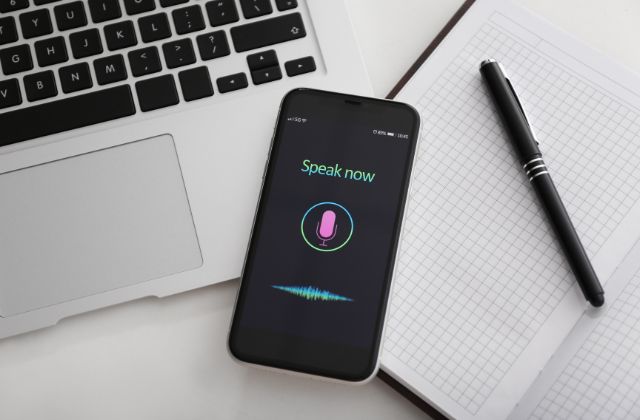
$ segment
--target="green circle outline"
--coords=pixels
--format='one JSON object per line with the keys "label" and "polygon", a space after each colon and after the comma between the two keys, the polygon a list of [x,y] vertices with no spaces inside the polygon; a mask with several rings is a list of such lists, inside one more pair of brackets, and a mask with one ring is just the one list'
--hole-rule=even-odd
{"label": "green circle outline", "polygon": [[[305,242],[312,248],[318,251],[323,252],[333,252],[338,250],[344,247],[350,240],[352,236],[354,229],[354,222],[352,217],[349,211],[343,206],[337,203],[325,201],[316,204],[309,208],[305,213],[300,224],[301,234]],[[351,229],[348,237],[339,247],[331,249],[324,249],[317,247],[310,242],[306,237],[304,230],[304,222],[308,214],[315,208],[319,206],[325,204],[334,205],[342,209],[348,216],[351,223]]]}

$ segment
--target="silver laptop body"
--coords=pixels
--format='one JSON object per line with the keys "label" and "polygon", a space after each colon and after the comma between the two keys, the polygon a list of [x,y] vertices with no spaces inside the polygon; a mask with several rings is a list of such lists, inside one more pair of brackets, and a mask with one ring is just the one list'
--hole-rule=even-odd
{"label": "silver laptop body", "polygon": [[343,0],[97,0],[14,0],[0,10],[0,160],[0,338],[56,324],[61,319],[87,311],[149,296],[161,297],[239,277],[279,103],[286,92],[299,86],[370,95],[370,88]]}

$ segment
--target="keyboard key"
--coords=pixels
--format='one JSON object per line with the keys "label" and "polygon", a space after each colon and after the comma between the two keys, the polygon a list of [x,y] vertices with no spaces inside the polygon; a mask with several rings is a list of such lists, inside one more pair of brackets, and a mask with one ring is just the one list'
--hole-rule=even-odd
{"label": "keyboard key", "polygon": [[272,8],[269,0],[239,0],[243,11],[244,17],[248,19],[272,13]]}
{"label": "keyboard key", "polygon": [[183,39],[165,44],[162,47],[167,67],[170,68],[174,68],[194,63],[196,59],[192,44],[190,39]]}
{"label": "keyboard key", "polygon": [[158,72],[162,69],[158,51],[156,47],[154,46],[128,52],[128,57],[132,74],[136,77]]}
{"label": "keyboard key", "polygon": [[120,81],[126,79],[127,75],[124,60],[121,54],[98,59],[94,61],[94,69],[98,84],[103,85]]}
{"label": "keyboard key", "polygon": [[4,74],[8,75],[32,69],[33,68],[33,64],[29,48],[29,46],[25,44],[26,45],[20,45],[0,50],[0,62]]}
{"label": "keyboard key", "polygon": [[156,6],[155,5],[155,0],[124,0],[125,8],[128,14],[131,15],[142,13],[154,10]]}
{"label": "keyboard key", "polygon": [[[128,85],[124,85],[101,91],[71,97],[27,108],[20,109],[0,114],[0,126],[3,132],[0,138],[0,146],[2,146],[103,122],[134,114],[135,108],[130,89]],[[37,124],[32,123],[37,120]]]}
{"label": "keyboard key", "polygon": [[290,77],[306,73],[312,72],[316,70],[316,65],[313,57],[311,56],[298,59],[289,61],[285,63],[286,74]]}
{"label": "keyboard key", "polygon": [[48,98],[57,95],[57,89],[55,83],[53,71],[49,70],[47,71],[31,74],[24,77],[24,82],[27,99],[31,102]]}
{"label": "keyboard key", "polygon": [[74,58],[78,59],[102,53],[103,49],[98,29],[90,29],[88,30],[70,34],[70,42],[71,48]]}
{"label": "keyboard key", "polygon": [[93,22],[98,23],[119,18],[123,15],[122,14],[118,0],[89,0],[89,8]]}
{"label": "keyboard key", "polygon": [[168,19],[166,13],[161,13],[143,17],[138,20],[138,24],[143,42],[150,42],[171,37],[171,32]]}
{"label": "keyboard key", "polygon": [[305,37],[306,33],[300,13],[294,13],[287,15],[281,16],[231,28],[231,36],[237,52],[241,52],[250,50]]}
{"label": "keyboard key", "polygon": [[238,21],[239,19],[238,13],[235,4],[234,0],[214,0],[206,3],[206,7],[207,13],[211,26],[219,26]]}
{"label": "keyboard key", "polygon": [[261,69],[267,67],[278,66],[278,61],[277,56],[275,50],[270,50],[258,53],[247,56],[247,60],[250,70],[256,70]]}
{"label": "keyboard key", "polygon": [[54,7],[54,13],[58,28],[61,31],[72,29],[87,25],[87,19],[82,1],[75,1],[77,2],[67,3]]}
{"label": "keyboard key", "polygon": [[282,79],[282,75],[279,65],[266,68],[252,71],[251,73],[253,82],[256,85],[262,84],[277,80]]}
{"label": "keyboard key", "polygon": [[0,0],[0,12],[5,13],[27,8],[29,4],[28,0]]}
{"label": "keyboard key", "polygon": [[184,34],[204,29],[205,28],[204,19],[199,5],[193,5],[195,6],[186,7],[174,10],[172,13],[175,29],[178,34]]}
{"label": "keyboard key", "polygon": [[86,63],[80,63],[64,67],[59,69],[59,75],[62,91],[65,93],[69,93],[90,88],[93,86],[90,73],[89,65]]}
{"label": "keyboard key", "polygon": [[279,11],[289,10],[297,7],[298,5],[297,0],[274,0],[276,1],[276,5]]}
{"label": "keyboard key", "polygon": [[224,93],[248,87],[248,82],[245,73],[239,73],[235,74],[219,78],[218,78],[216,82],[220,93]]}
{"label": "keyboard key", "polygon": [[160,0],[160,5],[163,7],[168,7],[176,5],[181,4],[188,2],[188,0]]}
{"label": "keyboard key", "polygon": [[12,42],[17,41],[18,37],[15,21],[14,17],[8,16],[9,17],[0,18],[0,45],[6,44]]}
{"label": "keyboard key", "polygon": [[0,81],[0,109],[1,109],[20,104],[22,101],[19,85],[17,79],[9,79]]}
{"label": "keyboard key", "polygon": [[173,105],[177,104],[179,101],[175,83],[172,75],[166,75],[144,80],[135,84],[141,110],[145,112]]}
{"label": "keyboard key", "polygon": [[213,94],[213,89],[208,70],[206,66],[200,66],[192,69],[181,71],[178,75],[184,99],[187,101],[191,101],[212,96]]}
{"label": "keyboard key", "polygon": [[108,48],[112,51],[132,46],[137,44],[137,41],[133,24],[131,21],[124,21],[109,25],[104,27],[104,34]]}
{"label": "keyboard key", "polygon": [[67,61],[68,57],[64,39],[62,36],[36,41],[34,47],[39,67],[43,67]]}
{"label": "keyboard key", "polygon": [[36,37],[52,33],[53,29],[49,11],[46,9],[39,9],[34,11],[21,14],[19,17],[20,23],[22,29],[23,37],[27,39]]}
{"label": "keyboard key", "polygon": [[229,55],[230,51],[226,35],[223,31],[215,31],[215,32],[199,35],[196,39],[201,58],[203,60],[208,60]]}
{"label": "keyboard key", "polygon": [[42,5],[57,2],[62,0],[34,0],[34,4],[37,5]]}

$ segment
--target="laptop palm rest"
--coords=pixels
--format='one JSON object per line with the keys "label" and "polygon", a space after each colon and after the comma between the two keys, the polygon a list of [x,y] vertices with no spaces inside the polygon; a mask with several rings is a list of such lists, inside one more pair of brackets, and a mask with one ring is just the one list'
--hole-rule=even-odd
{"label": "laptop palm rest", "polygon": [[11,172],[0,175],[0,316],[6,317],[154,279],[199,267],[203,263],[173,139],[168,134],[156,137]]}

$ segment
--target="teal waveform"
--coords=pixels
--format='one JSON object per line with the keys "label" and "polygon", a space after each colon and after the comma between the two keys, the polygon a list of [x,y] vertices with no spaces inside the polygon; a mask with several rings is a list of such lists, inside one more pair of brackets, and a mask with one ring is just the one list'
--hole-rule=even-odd
{"label": "teal waveform", "polygon": [[312,286],[286,286],[272,285],[273,288],[283,291],[308,300],[317,301],[342,301],[351,302],[353,299],[333,293],[329,291],[322,290]]}

